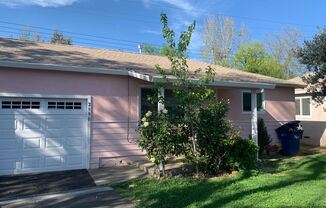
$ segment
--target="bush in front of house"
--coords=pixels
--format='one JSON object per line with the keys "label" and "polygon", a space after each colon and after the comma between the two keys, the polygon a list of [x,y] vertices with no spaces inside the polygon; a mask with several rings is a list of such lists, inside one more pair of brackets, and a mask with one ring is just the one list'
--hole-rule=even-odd
{"label": "bush in front of house", "polygon": [[255,169],[257,166],[257,156],[259,148],[253,140],[249,139],[242,139],[238,133],[231,136],[228,146],[229,156],[227,159],[227,168],[230,170],[248,170]]}
{"label": "bush in front of house", "polygon": [[220,99],[215,99],[210,104],[201,108],[199,114],[197,126],[198,130],[197,139],[200,156],[200,160],[199,163],[202,170],[207,173],[215,174],[221,171],[227,171],[243,169],[252,169],[256,167],[257,156],[258,148],[256,144],[251,140],[241,138],[239,132],[235,131],[232,126],[226,115],[229,108],[228,102]]}
{"label": "bush in front of house", "polygon": [[140,137],[138,141],[138,145],[144,150],[145,150],[148,157],[154,164],[159,165],[165,165],[167,160],[168,156],[172,155],[177,156],[185,153],[185,146],[186,142],[180,140],[184,138],[177,134],[181,131],[177,131],[166,109],[161,110],[163,111],[158,112],[154,112],[148,111],[144,116],[141,121],[139,129]]}
{"label": "bush in front of house", "polygon": [[[169,155],[173,156],[184,155],[196,168],[196,173],[202,172],[214,174],[235,169],[247,169],[255,166],[258,147],[251,141],[242,139],[239,135],[239,133],[234,131],[230,121],[227,118],[227,113],[229,109],[229,103],[216,97],[215,91],[209,86],[215,79],[215,72],[213,68],[209,66],[204,69],[198,69],[194,71],[190,71],[187,62],[187,47],[189,46],[192,33],[195,27],[195,21],[190,25],[186,31],[181,33],[180,38],[178,43],[175,42],[175,32],[168,27],[166,14],[161,13],[161,17],[163,36],[167,42],[167,46],[173,51],[177,51],[178,53],[169,54],[168,58],[171,64],[171,70],[167,71],[156,64],[157,70],[161,75],[164,82],[156,84],[157,89],[161,88],[163,84],[170,84],[173,88],[173,93],[175,101],[178,105],[179,109],[173,109],[174,105],[172,106],[172,112],[178,112],[179,116],[168,113],[166,109],[156,112],[148,112],[142,120],[139,129],[140,134],[139,145],[146,153],[150,160],[154,162],[157,166],[162,166],[164,176],[164,165]],[[158,101],[162,104],[166,104],[165,96],[160,96]],[[174,76],[173,82],[166,77],[168,76]],[[157,100],[157,95],[149,100]]]}
{"label": "bush in front of house", "polygon": [[264,120],[261,118],[259,118],[258,121],[258,137],[259,155],[261,155],[263,153],[267,146],[268,147],[270,145],[271,141],[270,135],[269,135],[266,127],[265,124]]}

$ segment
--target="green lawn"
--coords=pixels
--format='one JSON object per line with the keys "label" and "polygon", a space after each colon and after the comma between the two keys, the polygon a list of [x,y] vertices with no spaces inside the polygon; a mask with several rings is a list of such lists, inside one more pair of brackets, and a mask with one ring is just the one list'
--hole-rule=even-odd
{"label": "green lawn", "polygon": [[326,153],[311,156],[290,158],[272,162],[265,162],[264,165],[269,172],[240,172],[236,176],[232,176],[203,180],[198,180],[186,178],[176,178],[163,180],[145,179],[133,180],[115,187],[120,192],[132,200],[141,207],[171,207],[175,208],[180,207],[278,207],[282,206],[305,207],[326,207]]}

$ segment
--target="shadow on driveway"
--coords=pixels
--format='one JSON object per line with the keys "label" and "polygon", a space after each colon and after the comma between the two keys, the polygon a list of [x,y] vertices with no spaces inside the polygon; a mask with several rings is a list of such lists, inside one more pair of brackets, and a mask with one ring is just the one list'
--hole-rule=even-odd
{"label": "shadow on driveway", "polygon": [[34,195],[52,193],[57,193],[70,191],[72,190],[96,187],[96,184],[87,170],[71,170],[67,171],[50,172],[35,174],[27,174],[11,176],[0,176],[0,201],[14,199]]}

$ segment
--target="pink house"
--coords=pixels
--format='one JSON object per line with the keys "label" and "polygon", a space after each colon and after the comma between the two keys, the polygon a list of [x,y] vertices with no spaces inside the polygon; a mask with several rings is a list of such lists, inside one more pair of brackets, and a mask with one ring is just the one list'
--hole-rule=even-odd
{"label": "pink house", "polygon": [[[148,107],[143,101],[148,88],[155,82],[163,81],[155,71],[155,65],[158,64],[163,68],[169,69],[169,61],[165,57],[74,46],[56,45],[0,38],[0,175],[88,168],[97,168],[107,166],[124,165],[132,161],[142,159],[144,154],[136,144],[137,136],[136,128],[142,112]],[[294,89],[303,86],[293,81],[287,81],[218,66],[213,66],[216,71],[216,79],[212,85],[217,95],[230,101],[230,108],[229,117],[241,131],[242,136],[247,137],[251,134],[257,139],[257,117],[263,117],[274,142],[278,142],[274,131],[280,124],[295,119],[295,100]],[[205,68],[208,64],[189,60],[190,69]],[[169,91],[164,91],[167,96]]]}

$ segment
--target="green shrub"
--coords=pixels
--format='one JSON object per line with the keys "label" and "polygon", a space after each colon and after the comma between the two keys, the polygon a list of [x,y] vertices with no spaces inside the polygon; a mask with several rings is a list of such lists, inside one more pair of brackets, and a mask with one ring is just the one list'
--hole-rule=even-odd
{"label": "green shrub", "polygon": [[263,119],[261,118],[259,118],[258,121],[258,138],[259,154],[261,155],[265,149],[271,142],[271,140],[266,127]]}
{"label": "green shrub", "polygon": [[148,157],[151,161],[157,165],[162,164],[166,164],[167,157],[171,155],[175,155],[176,156],[184,152],[184,146],[185,142],[179,140],[184,138],[184,136],[179,136],[179,133],[182,132],[175,128],[171,120],[168,115],[168,111],[165,109],[159,112],[154,112],[148,111],[142,119],[139,128],[140,137],[138,140],[138,145],[144,150],[145,150]]}
{"label": "green shrub", "polygon": [[246,170],[255,169],[257,165],[257,156],[259,148],[258,147],[254,141],[249,139],[244,139],[239,136],[239,134],[234,134],[230,139],[230,141],[228,147],[229,155],[227,163],[227,165],[230,170],[235,170],[235,169],[239,170],[242,169]]}
{"label": "green shrub", "polygon": [[206,106],[201,107],[198,116],[196,124],[197,130],[197,140],[199,155],[200,155],[199,162],[201,169],[205,172],[213,173],[214,174],[218,172],[223,168],[225,159],[227,155],[227,150],[225,147],[230,135],[229,134],[232,128],[230,121],[227,119],[226,114],[228,110],[228,104],[226,101],[219,99],[215,99]]}
{"label": "green shrub", "polygon": [[215,174],[221,171],[227,171],[243,169],[254,169],[256,166],[258,148],[254,141],[241,138],[239,132],[234,131],[232,126],[226,115],[229,107],[227,102],[218,99],[205,107],[201,107],[197,123],[198,129],[197,140],[200,156],[199,164],[203,172]]}

